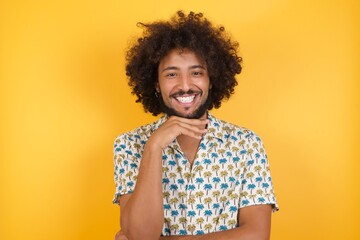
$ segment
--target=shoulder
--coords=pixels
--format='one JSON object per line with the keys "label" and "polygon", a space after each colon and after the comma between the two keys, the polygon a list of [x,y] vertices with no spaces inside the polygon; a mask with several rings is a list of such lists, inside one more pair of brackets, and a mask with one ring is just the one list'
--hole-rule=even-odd
{"label": "shoulder", "polygon": [[219,129],[217,130],[225,134],[229,135],[229,137],[233,136],[234,137],[238,136],[242,138],[243,139],[252,139],[256,140],[261,141],[261,139],[259,135],[251,129],[241,126],[222,120],[215,117],[212,117],[214,123],[213,126]]}
{"label": "shoulder", "polygon": [[118,135],[115,139],[113,148],[115,160],[120,161],[126,157],[127,160],[131,159],[135,160],[141,158],[141,154],[148,139],[150,134],[147,133],[151,130],[151,124],[147,124],[139,127],[128,132]]}
{"label": "shoulder", "polygon": [[115,138],[115,143],[120,143],[126,141],[135,141],[143,139],[147,139],[147,137],[149,134],[151,130],[151,125],[153,124],[148,124],[139,127],[127,132],[123,133],[119,135]]}
{"label": "shoulder", "polygon": [[137,143],[143,145],[144,145],[153,132],[164,122],[164,118],[162,117],[156,121],[145,125],[140,126],[130,131],[121,134],[116,137],[114,143],[115,146],[120,144],[133,143]]}

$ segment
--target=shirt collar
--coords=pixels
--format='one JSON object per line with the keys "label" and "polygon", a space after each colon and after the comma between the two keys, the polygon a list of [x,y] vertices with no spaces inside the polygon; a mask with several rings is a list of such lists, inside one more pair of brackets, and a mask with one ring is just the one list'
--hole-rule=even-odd
{"label": "shirt collar", "polygon": [[152,124],[150,135],[157,129],[168,119],[168,115],[166,114],[165,114],[162,116],[156,121]]}
{"label": "shirt collar", "polygon": [[225,138],[224,134],[226,133],[223,130],[223,122],[220,120],[216,118],[210,113],[208,111],[208,118],[210,121],[207,127],[208,131],[205,135],[206,138],[214,138],[219,140],[222,142],[224,142]]}

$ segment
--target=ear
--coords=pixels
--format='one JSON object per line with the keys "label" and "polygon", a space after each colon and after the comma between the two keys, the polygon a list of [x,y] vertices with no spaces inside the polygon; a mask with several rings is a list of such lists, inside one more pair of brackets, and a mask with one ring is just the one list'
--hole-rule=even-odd
{"label": "ear", "polygon": [[157,93],[160,93],[160,89],[159,84],[157,81],[155,84],[155,88]]}

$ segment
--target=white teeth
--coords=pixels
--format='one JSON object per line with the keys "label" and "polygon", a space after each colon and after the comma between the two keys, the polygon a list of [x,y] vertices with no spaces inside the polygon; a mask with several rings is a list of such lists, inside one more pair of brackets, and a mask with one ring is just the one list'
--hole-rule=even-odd
{"label": "white teeth", "polygon": [[195,97],[194,95],[192,96],[182,97],[178,97],[176,98],[179,102],[184,103],[188,103],[192,102]]}

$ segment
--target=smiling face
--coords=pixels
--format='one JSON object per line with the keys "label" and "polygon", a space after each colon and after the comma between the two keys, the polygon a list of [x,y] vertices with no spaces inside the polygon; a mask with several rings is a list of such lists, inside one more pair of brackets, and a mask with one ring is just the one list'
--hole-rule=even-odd
{"label": "smiling face", "polygon": [[201,118],[206,117],[205,115],[210,103],[210,100],[208,96],[210,85],[206,63],[199,58],[194,52],[187,50],[175,49],[171,51],[160,61],[158,69],[158,80],[157,91],[161,93],[161,97],[160,102],[165,113],[182,117],[191,118]]}

